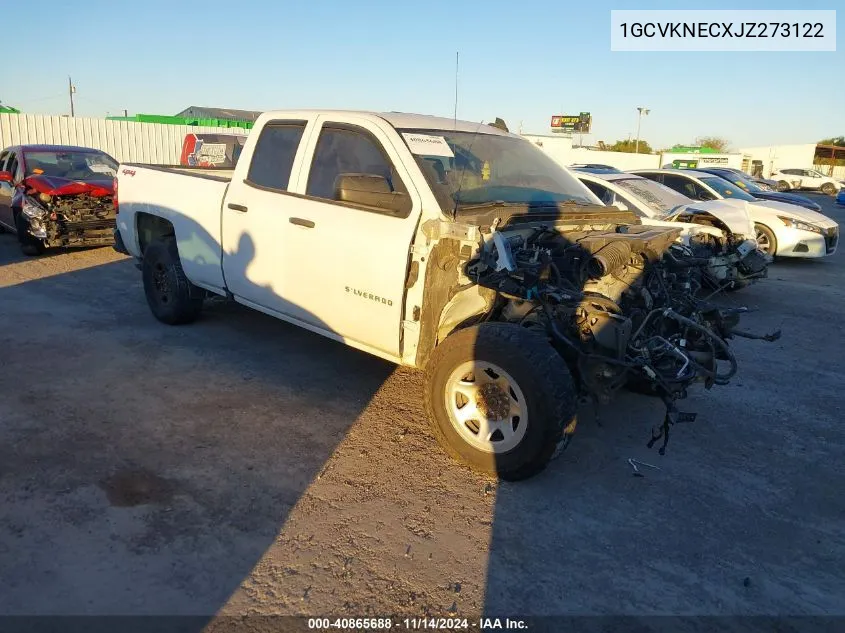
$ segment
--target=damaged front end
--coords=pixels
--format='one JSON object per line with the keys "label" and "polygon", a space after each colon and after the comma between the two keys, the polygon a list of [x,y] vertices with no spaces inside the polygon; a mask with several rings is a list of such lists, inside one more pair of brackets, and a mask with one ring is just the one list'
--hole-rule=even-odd
{"label": "damaged front end", "polygon": [[737,361],[727,342],[745,309],[724,309],[695,296],[702,287],[702,271],[708,267],[708,258],[697,257],[689,247],[676,242],[681,229],[618,224],[561,226],[533,224],[495,228],[480,250],[480,257],[468,265],[467,276],[497,294],[498,307],[492,318],[520,324],[548,337],[577,377],[582,398],[595,403],[606,403],[623,385],[661,398],[668,407],[664,422],[655,436],[667,440],[669,425],[685,417],[675,410],[674,401],[686,397],[688,386],[700,381],[706,388],[727,383],[737,370]]}
{"label": "damaged front end", "polygon": [[687,259],[698,262],[701,273],[701,280],[705,286],[716,291],[739,289],[768,276],[768,266],[773,259],[758,248],[756,240],[739,237],[718,238],[706,233],[689,237],[688,243],[689,249],[686,255]]}
{"label": "damaged front end", "polygon": [[744,207],[738,209],[722,200],[717,203],[699,203],[703,208],[684,207],[670,217],[671,221],[693,224],[694,228],[687,230],[682,241],[691,249],[688,256],[699,260],[702,283],[715,291],[739,289],[767,276],[772,258],[759,249],[755,236],[754,225]]}
{"label": "damaged front end", "polygon": [[71,182],[57,187],[53,186],[45,179],[33,175],[24,181],[26,188],[21,205],[21,218],[28,233],[41,241],[48,247],[63,247],[109,245],[113,243],[113,230],[115,226],[115,212],[112,201],[112,187],[82,182]]}

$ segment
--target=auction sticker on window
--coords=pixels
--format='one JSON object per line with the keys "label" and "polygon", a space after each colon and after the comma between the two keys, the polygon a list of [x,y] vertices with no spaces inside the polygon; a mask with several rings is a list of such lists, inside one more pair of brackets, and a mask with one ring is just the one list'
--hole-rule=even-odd
{"label": "auction sticker on window", "polygon": [[454,154],[443,136],[438,136],[415,133],[401,133],[412,153],[419,155],[450,157],[454,157]]}

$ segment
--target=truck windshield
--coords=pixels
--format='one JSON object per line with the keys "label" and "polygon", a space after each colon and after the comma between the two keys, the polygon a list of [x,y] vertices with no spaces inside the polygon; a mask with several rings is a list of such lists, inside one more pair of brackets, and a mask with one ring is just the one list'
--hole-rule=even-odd
{"label": "truck windshield", "polygon": [[602,205],[599,199],[566,170],[528,141],[514,136],[446,130],[399,130],[431,187],[444,213],[460,212],[462,207],[503,203],[541,208],[566,202],[587,205]]}
{"label": "truck windshield", "polygon": [[660,183],[641,177],[614,179],[612,182],[632,195],[658,217],[668,216],[673,209],[679,206],[691,203],[691,199]]}
{"label": "truck windshield", "polygon": [[26,176],[43,175],[81,181],[111,180],[117,173],[118,163],[107,154],[96,152],[68,151],[36,151],[24,153]]}

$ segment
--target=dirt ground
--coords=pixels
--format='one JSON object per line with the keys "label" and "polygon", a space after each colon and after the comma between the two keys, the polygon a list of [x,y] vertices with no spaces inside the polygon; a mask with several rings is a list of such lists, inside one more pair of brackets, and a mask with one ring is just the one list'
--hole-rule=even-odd
{"label": "dirt ground", "polygon": [[[139,273],[130,261],[108,249],[62,252],[34,259],[21,257],[14,236],[1,235],[0,251],[0,614],[189,614],[432,615],[725,614],[845,614],[845,467],[843,314],[845,310],[845,249],[822,261],[780,261],[770,269],[770,278],[727,299],[751,307],[742,324],[761,332],[783,327],[783,338],[775,343],[737,340],[740,372],[729,387],[695,391],[682,409],[699,412],[696,423],[676,427],[664,458],[645,446],[662,415],[661,403],[628,393],[603,410],[598,424],[587,410],[569,450],[538,478],[505,485],[472,473],[444,456],[430,435],[421,405],[420,376],[237,305],[216,302],[191,326],[172,328],[154,321],[144,300]],[[633,477],[629,457],[659,465]],[[827,212],[845,224],[845,210],[826,198]]]}

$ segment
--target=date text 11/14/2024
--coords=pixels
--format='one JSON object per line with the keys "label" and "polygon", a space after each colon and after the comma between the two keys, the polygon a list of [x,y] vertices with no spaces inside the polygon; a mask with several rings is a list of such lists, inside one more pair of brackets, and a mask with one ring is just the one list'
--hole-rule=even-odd
{"label": "date text 11/14/2024", "polygon": [[461,630],[528,630],[528,625],[524,620],[507,618],[482,618],[478,620],[470,620],[466,618],[397,618],[308,618],[308,629],[319,631],[331,631],[346,630],[350,631],[409,630],[444,630],[448,631]]}

